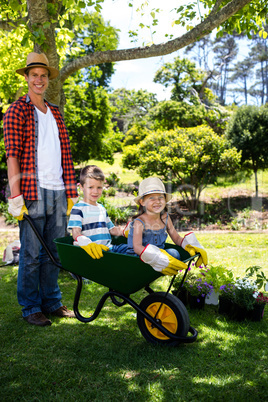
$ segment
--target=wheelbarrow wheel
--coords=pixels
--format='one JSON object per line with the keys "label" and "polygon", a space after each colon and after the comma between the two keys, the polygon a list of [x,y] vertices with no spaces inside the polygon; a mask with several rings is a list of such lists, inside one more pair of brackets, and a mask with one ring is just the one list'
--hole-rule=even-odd
{"label": "wheelbarrow wheel", "polygon": [[[140,308],[161,323],[168,331],[177,336],[186,336],[189,330],[190,324],[187,310],[182,302],[178,298],[171,294],[167,294],[163,292],[154,292],[156,293],[150,294],[141,301]],[[173,346],[177,345],[179,341],[170,338],[164,334],[150,322],[146,319],[142,313],[138,312],[137,315],[137,323],[142,334],[147,341],[156,344],[167,344]]]}

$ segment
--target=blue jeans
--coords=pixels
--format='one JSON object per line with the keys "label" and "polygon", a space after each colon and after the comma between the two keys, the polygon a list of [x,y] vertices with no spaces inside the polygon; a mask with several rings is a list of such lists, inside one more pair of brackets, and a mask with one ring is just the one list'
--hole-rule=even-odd
{"label": "blue jeans", "polygon": [[175,249],[171,248],[167,249],[164,250],[168,253],[173,257],[179,260],[181,259],[179,251]]}
{"label": "blue jeans", "polygon": [[[21,247],[20,251],[17,289],[18,303],[23,306],[22,313],[23,317],[39,312],[50,313],[62,306],[61,299],[61,293],[57,282],[58,278],[59,270],[51,261],[37,238],[30,225],[27,221],[23,220],[19,222]],[[41,200],[35,201],[24,200],[29,213],[29,215],[33,218],[35,226],[43,237],[46,243],[58,262],[59,261],[55,244],[53,240],[58,237],[64,237],[65,235],[67,221],[66,217],[67,203],[65,190],[49,190],[41,188]]]}
{"label": "blue jeans", "polygon": [[113,245],[111,249],[109,250],[112,252],[123,254],[127,254],[127,250],[128,248],[127,244],[121,244],[117,245]]}

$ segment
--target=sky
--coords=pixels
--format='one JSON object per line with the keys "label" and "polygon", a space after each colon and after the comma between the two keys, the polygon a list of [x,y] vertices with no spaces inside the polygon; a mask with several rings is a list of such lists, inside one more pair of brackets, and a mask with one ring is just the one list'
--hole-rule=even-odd
{"label": "sky", "polygon": [[[170,98],[170,89],[166,89],[163,85],[154,83],[153,79],[156,72],[165,62],[172,62],[179,53],[175,52],[169,55],[144,59],[121,61],[116,63],[115,67],[116,73],[112,76],[111,85],[112,89],[122,88],[139,90],[142,89],[156,94],[159,101]],[[105,21],[109,21],[112,26],[121,30],[121,33],[119,33],[120,41],[118,49],[125,49],[140,46],[142,42],[135,44],[131,43],[128,35],[128,31],[137,28],[140,21],[135,11],[136,5],[132,8],[128,6],[128,0],[104,0],[102,15]],[[165,0],[167,5],[163,11],[163,0],[149,0],[151,7],[157,8],[161,8],[161,25],[156,28],[157,32],[153,37],[155,45],[165,40],[164,33],[172,33],[175,37],[181,35],[183,32],[179,26],[172,27],[172,21],[175,15],[174,12],[171,16],[170,10],[179,5],[181,1],[175,0]],[[142,38],[146,44],[153,39],[148,35]],[[141,0],[135,0],[133,4],[137,5],[141,3]],[[146,35],[145,30],[142,30],[142,35]]]}

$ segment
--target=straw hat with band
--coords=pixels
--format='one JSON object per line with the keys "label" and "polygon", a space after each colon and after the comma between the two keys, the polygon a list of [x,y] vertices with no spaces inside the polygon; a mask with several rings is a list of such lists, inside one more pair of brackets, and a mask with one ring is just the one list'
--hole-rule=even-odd
{"label": "straw hat with band", "polygon": [[135,203],[139,205],[139,200],[143,197],[149,194],[156,193],[165,194],[166,198],[167,203],[168,202],[172,199],[172,194],[166,193],[165,187],[161,180],[159,178],[155,177],[150,177],[145,179],[140,183],[139,188],[139,194],[138,196],[134,198]]}
{"label": "straw hat with band", "polygon": [[57,77],[59,73],[59,72],[56,68],[50,67],[49,68],[49,63],[47,58],[45,54],[40,54],[33,52],[32,52],[28,54],[27,59],[27,66],[23,68],[16,70],[17,73],[23,76],[28,69],[36,67],[41,67],[47,69],[49,72],[49,79],[53,79]]}

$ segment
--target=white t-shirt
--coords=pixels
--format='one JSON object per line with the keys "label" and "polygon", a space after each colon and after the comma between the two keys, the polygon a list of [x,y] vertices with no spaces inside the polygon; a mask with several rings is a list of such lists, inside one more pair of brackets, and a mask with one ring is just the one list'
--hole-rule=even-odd
{"label": "white t-shirt", "polygon": [[62,176],[63,172],[61,162],[61,152],[58,127],[56,121],[49,107],[48,106],[46,115],[37,108],[36,109],[38,116],[38,140],[37,157],[38,175],[41,187],[44,188],[54,190],[61,190],[65,188]]}

